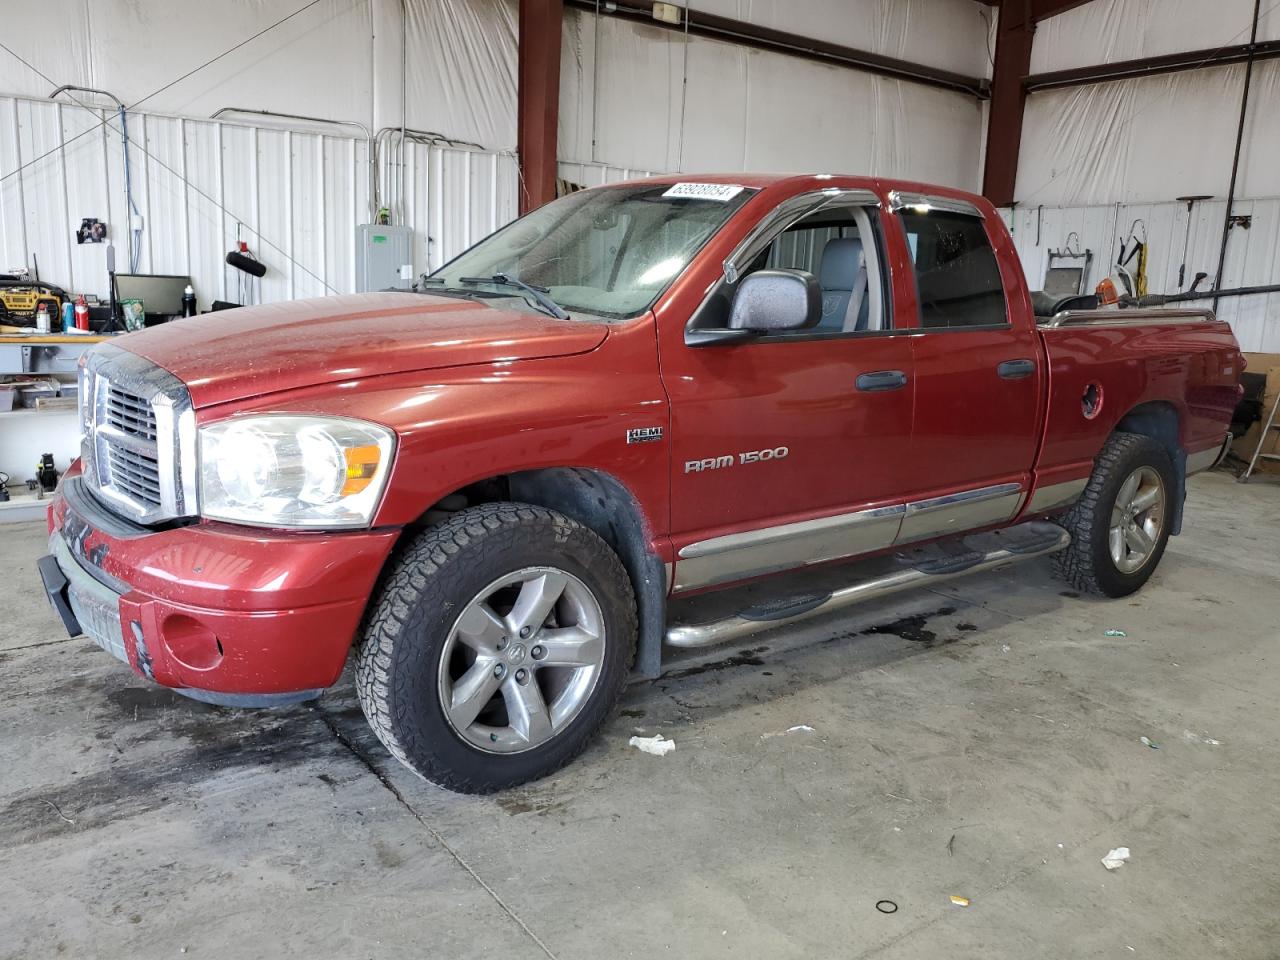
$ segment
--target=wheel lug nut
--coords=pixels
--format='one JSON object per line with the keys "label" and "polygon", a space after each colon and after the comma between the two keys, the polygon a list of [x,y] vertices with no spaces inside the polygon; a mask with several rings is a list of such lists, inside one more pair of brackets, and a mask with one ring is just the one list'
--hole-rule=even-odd
{"label": "wheel lug nut", "polygon": [[517,682],[523,684],[527,682],[528,678],[528,672],[523,668],[516,671],[515,678]]}
{"label": "wheel lug nut", "polygon": [[508,643],[508,637],[502,637],[498,642],[496,646],[499,651],[505,649]]}
{"label": "wheel lug nut", "polygon": [[502,664],[495,665],[493,673],[496,678],[501,678],[505,674],[506,670],[505,666]]}
{"label": "wheel lug nut", "polygon": [[525,625],[519,632],[520,637],[523,639],[527,639],[531,635],[532,631],[531,627]]}
{"label": "wheel lug nut", "polygon": [[545,656],[545,649],[540,645],[536,645],[530,650],[531,656],[535,659],[540,659]]}

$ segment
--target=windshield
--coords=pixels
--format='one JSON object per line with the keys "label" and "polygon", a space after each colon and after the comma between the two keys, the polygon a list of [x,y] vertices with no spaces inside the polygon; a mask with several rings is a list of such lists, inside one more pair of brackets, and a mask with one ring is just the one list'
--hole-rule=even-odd
{"label": "windshield", "polygon": [[663,184],[595,188],[577,192],[545,205],[495,233],[432,274],[423,289],[427,293],[448,287],[521,297],[512,280],[536,288],[565,310],[616,318],[632,316],[648,308],[708,240],[755,192],[743,187],[718,184]]}

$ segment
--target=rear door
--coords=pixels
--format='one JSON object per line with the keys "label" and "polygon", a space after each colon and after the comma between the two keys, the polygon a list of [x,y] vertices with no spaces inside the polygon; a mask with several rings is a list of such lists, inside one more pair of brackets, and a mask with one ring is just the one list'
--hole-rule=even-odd
{"label": "rear door", "polygon": [[919,329],[912,339],[916,391],[911,457],[917,470],[898,542],[920,540],[1010,520],[1017,512],[1027,489],[1038,440],[1044,372],[1036,331],[1024,318],[1015,323],[1025,284],[1011,249],[997,256],[997,246],[1009,243],[1004,231],[993,231],[979,209],[968,201],[894,193],[890,197],[914,273],[919,306]]}

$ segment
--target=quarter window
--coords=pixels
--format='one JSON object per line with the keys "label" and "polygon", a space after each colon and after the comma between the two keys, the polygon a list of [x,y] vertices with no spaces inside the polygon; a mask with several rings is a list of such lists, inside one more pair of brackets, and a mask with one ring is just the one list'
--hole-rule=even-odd
{"label": "quarter window", "polygon": [[920,303],[921,327],[928,329],[1002,325],[1007,323],[1004,289],[995,255],[980,218],[941,210],[920,211],[908,209],[900,213],[913,259]]}

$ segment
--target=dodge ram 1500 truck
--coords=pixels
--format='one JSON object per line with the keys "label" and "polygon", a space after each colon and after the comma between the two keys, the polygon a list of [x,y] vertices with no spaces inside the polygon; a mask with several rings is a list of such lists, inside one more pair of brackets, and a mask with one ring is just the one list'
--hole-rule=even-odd
{"label": "dodge ram 1500 truck", "polygon": [[[46,590],[70,632],[83,632],[142,676],[204,702],[245,706],[305,701],[336,682],[353,647],[359,700],[381,743],[419,775],[457,791],[488,792],[548,774],[576,755],[603,723],[629,675],[658,676],[664,648],[707,645],[910,586],[1046,554],[1074,587],[1115,598],[1146,582],[1182,518],[1185,476],[1213,465],[1223,447],[1244,361],[1227,325],[1200,311],[1044,310],[1039,318],[1006,228],[989,202],[954,190],[856,176],[726,176],[648,179],[575,192],[509,224],[407,290],[255,306],[140,331],[91,351],[81,371],[83,450],[48,511],[51,553],[39,563]],[[773,601],[709,623],[667,623],[670,598],[852,558],[876,568],[840,588]]]}

